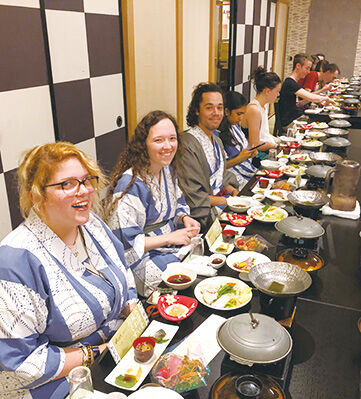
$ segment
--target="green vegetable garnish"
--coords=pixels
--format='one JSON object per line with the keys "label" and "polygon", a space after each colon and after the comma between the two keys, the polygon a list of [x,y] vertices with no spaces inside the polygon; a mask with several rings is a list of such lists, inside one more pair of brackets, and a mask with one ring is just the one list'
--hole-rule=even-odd
{"label": "green vegetable garnish", "polygon": [[262,209],[263,212],[265,212],[272,206],[268,203],[266,203],[266,204]]}
{"label": "green vegetable garnish", "polygon": [[134,386],[137,382],[136,378],[126,378],[122,375],[120,375],[116,377],[115,382],[118,386],[126,388],[130,388]]}
{"label": "green vegetable garnish", "polygon": [[235,291],[234,286],[236,284],[231,283],[229,284],[225,284],[225,285],[220,287],[217,292],[217,296],[216,300],[217,300],[222,296],[229,293],[236,293],[236,289]]}

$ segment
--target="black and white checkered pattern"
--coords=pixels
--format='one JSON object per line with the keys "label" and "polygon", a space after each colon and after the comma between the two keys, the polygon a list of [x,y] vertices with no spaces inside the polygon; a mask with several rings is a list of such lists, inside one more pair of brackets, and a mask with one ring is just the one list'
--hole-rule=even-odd
{"label": "black and white checkered pattern", "polygon": [[0,212],[0,239],[22,220],[19,211],[15,172],[23,152],[36,145],[57,140],[66,140],[74,143],[109,171],[126,143],[126,135],[124,105],[121,31],[118,0],[0,0],[0,46],[1,52],[0,75],[0,200],[2,204]]}
{"label": "black and white checkered pattern", "polygon": [[253,86],[251,84],[251,75],[258,65],[264,66],[267,70],[271,70],[273,57],[274,40],[276,9],[276,0],[237,0],[237,14],[236,18],[237,26],[235,38],[236,44],[236,52],[234,78],[234,89],[242,93],[249,99],[254,98],[255,94]]}

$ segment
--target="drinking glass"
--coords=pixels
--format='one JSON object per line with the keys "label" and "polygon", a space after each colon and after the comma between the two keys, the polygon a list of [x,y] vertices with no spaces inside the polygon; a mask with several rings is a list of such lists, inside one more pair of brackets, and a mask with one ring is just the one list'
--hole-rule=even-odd
{"label": "drinking glass", "polygon": [[83,366],[79,366],[72,369],[69,374],[68,379],[69,377],[70,388],[69,395],[69,399],[89,399],[93,397],[93,392],[94,392],[92,383],[91,374],[89,368]]}
{"label": "drinking glass", "polygon": [[269,150],[268,156],[268,160],[275,161],[277,160],[277,149],[272,148],[272,149]]}
{"label": "drinking glass", "polygon": [[294,132],[293,128],[288,128],[287,131],[287,137],[294,138],[295,136],[295,132]]}
{"label": "drinking glass", "polygon": [[200,237],[192,237],[190,243],[190,258],[193,258],[199,256],[203,256],[204,254],[204,240]]}

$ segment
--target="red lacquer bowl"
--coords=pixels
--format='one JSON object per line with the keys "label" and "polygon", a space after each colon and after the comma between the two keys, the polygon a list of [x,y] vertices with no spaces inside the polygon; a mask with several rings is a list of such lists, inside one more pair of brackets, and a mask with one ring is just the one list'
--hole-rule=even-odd
{"label": "red lacquer bowl", "polygon": [[[185,319],[191,315],[197,307],[198,303],[196,299],[190,297],[177,295],[172,295],[166,294],[168,295],[162,295],[159,299],[157,305],[159,312],[163,318],[167,320],[174,321],[178,322]],[[169,314],[169,312],[173,311],[175,312],[185,310],[185,308],[189,309],[187,310],[179,316]],[[180,304],[182,306],[176,306]]]}
{"label": "red lacquer bowl", "polygon": [[265,170],[266,175],[271,178],[278,178],[284,175],[284,172],[279,170]]}
{"label": "red lacquer bowl", "polygon": [[287,142],[287,146],[291,148],[299,148],[301,145],[301,143],[297,142]]}
{"label": "red lacquer bowl", "polygon": [[227,214],[227,217],[231,224],[238,227],[242,227],[246,226],[252,222],[253,218],[253,216],[247,215],[231,214]]}

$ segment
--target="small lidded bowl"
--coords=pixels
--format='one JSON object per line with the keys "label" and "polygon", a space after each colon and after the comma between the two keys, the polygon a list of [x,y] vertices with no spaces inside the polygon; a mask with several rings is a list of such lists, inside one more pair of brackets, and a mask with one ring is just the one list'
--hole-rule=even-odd
{"label": "small lidded bowl", "polygon": [[153,338],[149,337],[139,337],[133,342],[134,354],[135,359],[137,362],[144,363],[151,359],[154,353],[155,342]]}
{"label": "small lidded bowl", "polygon": [[220,268],[224,265],[226,260],[226,256],[222,254],[214,254],[209,257],[208,265],[209,265],[215,269],[219,269]]}

